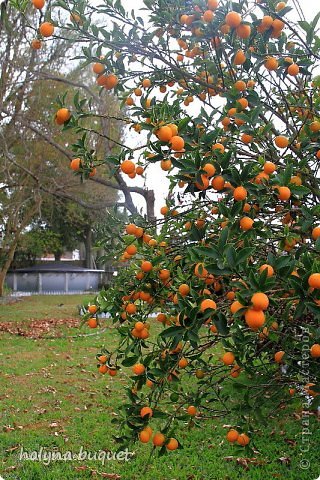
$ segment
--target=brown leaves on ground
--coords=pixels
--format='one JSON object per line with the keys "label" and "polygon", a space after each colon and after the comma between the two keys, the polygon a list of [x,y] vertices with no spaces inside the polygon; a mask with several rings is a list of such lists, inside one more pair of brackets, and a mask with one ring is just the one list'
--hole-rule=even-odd
{"label": "brown leaves on ground", "polygon": [[264,465],[268,462],[261,460],[260,460],[254,457],[254,458],[237,457],[237,458],[233,456],[224,457],[225,462],[226,461],[236,461],[237,465],[239,465],[243,467],[246,471],[249,470],[251,464],[252,465],[256,466],[260,465]]}
{"label": "brown leaves on ground", "polygon": [[26,322],[0,322],[0,332],[4,332],[12,334],[29,338],[59,337],[63,336],[63,332],[61,330],[62,327],[71,328],[76,328],[80,326],[80,320],[75,318],[60,319],[48,318],[44,319],[36,319]]}

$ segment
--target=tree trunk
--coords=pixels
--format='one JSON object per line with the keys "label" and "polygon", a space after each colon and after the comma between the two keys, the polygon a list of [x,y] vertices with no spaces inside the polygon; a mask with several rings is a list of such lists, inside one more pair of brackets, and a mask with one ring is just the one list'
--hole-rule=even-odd
{"label": "tree trunk", "polygon": [[57,261],[61,261],[62,252],[56,252],[54,253],[55,261],[59,262]]}
{"label": "tree trunk", "polygon": [[4,286],[7,273],[13,260],[15,251],[17,246],[17,242],[16,242],[11,245],[6,260],[0,271],[0,296],[1,298],[4,294]]}
{"label": "tree trunk", "polygon": [[147,218],[149,222],[154,222],[155,220],[155,210],[154,212],[155,206],[155,195],[153,190],[146,190],[145,192],[145,196],[147,212]]}
{"label": "tree trunk", "polygon": [[92,253],[92,232],[90,228],[88,229],[87,229],[84,240],[85,246],[85,267],[91,269],[93,268]]}

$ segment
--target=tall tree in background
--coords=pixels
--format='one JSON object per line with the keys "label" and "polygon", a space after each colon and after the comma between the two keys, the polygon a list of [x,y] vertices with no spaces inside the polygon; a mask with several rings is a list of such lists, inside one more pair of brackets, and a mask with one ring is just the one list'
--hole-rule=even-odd
{"label": "tall tree in background", "polygon": [[[88,72],[78,73],[78,63],[74,62],[64,78],[61,74],[66,59],[76,53],[69,44],[63,40],[48,46],[40,52],[30,48],[30,37],[27,33],[27,25],[35,17],[31,13],[25,18],[7,5],[7,20],[2,24],[0,52],[2,57],[0,91],[0,169],[1,191],[0,290],[2,296],[6,273],[10,267],[20,236],[29,225],[38,221],[51,223],[48,208],[60,208],[60,213],[65,219],[65,231],[77,232],[78,242],[80,238],[79,228],[83,230],[81,239],[87,243],[87,265],[92,265],[90,250],[91,227],[101,215],[105,215],[107,207],[114,205],[118,198],[116,182],[109,179],[109,168],[102,168],[99,173],[100,180],[94,184],[81,182],[81,176],[74,176],[70,168],[70,161],[74,156],[71,147],[76,138],[71,130],[64,136],[64,144],[60,142],[60,130],[54,120],[55,104],[56,98],[63,94],[65,81],[71,86],[70,95],[74,96],[82,86],[80,78],[86,78],[89,85]],[[89,140],[88,146],[101,154],[110,153],[116,144],[98,139]],[[121,134],[121,126],[114,119],[104,120],[105,126],[117,142]],[[118,108],[115,100],[109,95],[102,107],[104,112],[116,117]],[[101,102],[97,94],[97,88],[93,86],[93,91],[86,85],[87,93],[91,92],[92,102],[98,101],[97,108],[102,109]]]}

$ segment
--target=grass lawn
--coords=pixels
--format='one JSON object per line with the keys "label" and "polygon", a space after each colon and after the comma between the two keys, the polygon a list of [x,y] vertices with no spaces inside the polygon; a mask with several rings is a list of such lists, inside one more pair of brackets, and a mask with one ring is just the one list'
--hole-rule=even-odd
{"label": "grass lawn", "polygon": [[[137,444],[133,445],[134,456],[129,462],[109,461],[103,465],[98,461],[53,462],[48,466],[36,461],[19,461],[21,446],[27,453],[45,447],[49,450],[78,452],[81,446],[88,451],[117,450],[111,435],[117,433],[111,420],[117,416],[118,409],[125,399],[124,387],[129,381],[130,370],[124,369],[117,377],[99,376],[96,370],[95,354],[103,344],[110,346],[116,342],[115,332],[111,329],[101,335],[77,336],[89,332],[87,328],[58,328],[70,338],[32,338],[0,331],[0,473],[5,479],[26,480],[63,480],[101,478],[135,480],[142,478],[149,480],[189,480],[278,479],[315,480],[320,474],[320,464],[318,455],[320,438],[317,419],[313,414],[310,419],[309,452],[302,453],[302,427],[299,404],[294,412],[292,407],[280,411],[278,415],[268,419],[267,426],[261,426],[253,436],[256,465],[249,463],[248,468],[243,459],[248,456],[245,450],[229,445],[225,440],[226,429],[223,420],[209,420],[200,428],[178,430],[177,436],[185,448],[163,457],[150,457],[151,446]],[[10,305],[0,305],[0,325],[4,322],[27,322],[32,327],[34,320],[65,319],[77,318],[77,306],[84,300],[84,296],[34,296]],[[305,470],[299,467],[302,458],[310,463],[310,467]]]}

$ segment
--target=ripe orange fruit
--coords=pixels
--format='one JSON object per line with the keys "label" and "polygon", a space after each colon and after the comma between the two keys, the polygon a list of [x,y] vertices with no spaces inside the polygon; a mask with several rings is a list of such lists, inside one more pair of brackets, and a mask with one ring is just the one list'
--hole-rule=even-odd
{"label": "ripe orange fruit", "polygon": [[288,147],[289,143],[289,139],[286,137],[282,135],[275,137],[274,141],[277,147],[283,149]]}
{"label": "ripe orange fruit", "polygon": [[186,296],[188,295],[190,291],[190,287],[186,284],[181,284],[178,289],[179,292],[181,296]]}
{"label": "ripe orange fruit", "polygon": [[142,175],[144,172],[144,168],[141,166],[137,166],[136,169],[136,174],[138,175]]}
{"label": "ripe orange fruit", "polygon": [[231,304],[230,309],[231,313],[234,314],[242,308],[244,308],[244,304],[243,306],[239,301],[235,301]]}
{"label": "ripe orange fruit", "polygon": [[298,65],[294,63],[292,63],[287,69],[288,74],[292,76],[297,76],[299,73],[300,69]]}
{"label": "ripe orange fruit", "polygon": [[108,90],[112,90],[117,85],[119,80],[118,80],[117,76],[113,74],[108,74],[110,75],[107,75],[105,82],[103,86]]}
{"label": "ripe orange fruit", "polygon": [[276,6],[275,10],[278,12],[286,7],[286,3],[284,2],[279,2]]}
{"label": "ripe orange fruit", "polygon": [[97,324],[97,319],[93,317],[91,319],[90,317],[87,323],[90,328],[97,328],[98,322]]}
{"label": "ripe orange fruit", "polygon": [[285,201],[289,200],[291,196],[291,192],[289,188],[284,186],[279,186],[281,187],[277,187],[278,191],[278,196],[279,200],[284,201]]}
{"label": "ripe orange fruit", "polygon": [[314,240],[318,240],[316,239],[320,238],[320,226],[316,226],[318,227],[314,227],[312,231],[312,237]]}
{"label": "ripe orange fruit", "polygon": [[167,280],[169,279],[171,274],[169,270],[167,269],[163,269],[159,271],[159,278],[162,280]]}
{"label": "ripe orange fruit", "polygon": [[135,255],[137,252],[137,247],[135,245],[131,244],[132,245],[128,245],[125,250],[129,255]]}
{"label": "ripe orange fruit", "polygon": [[131,315],[135,314],[137,310],[137,308],[135,304],[133,303],[128,303],[125,309],[128,314]]}
{"label": "ripe orange fruit", "polygon": [[145,373],[145,366],[143,364],[139,363],[135,364],[132,368],[133,373],[137,375],[141,375]]}
{"label": "ripe orange fruit", "polygon": [[90,314],[94,314],[98,311],[98,307],[95,305],[89,305],[88,307],[88,311]]}
{"label": "ripe orange fruit", "polygon": [[237,91],[241,92],[246,90],[247,86],[245,82],[241,80],[239,80],[235,82],[234,86]]}
{"label": "ripe orange fruit", "polygon": [[278,38],[285,25],[284,22],[279,19],[274,19],[272,23],[272,27],[273,31],[271,35],[272,38]]}
{"label": "ripe orange fruit", "polygon": [[121,171],[126,174],[129,174],[135,172],[135,163],[130,160],[125,160],[121,163],[120,167]]}
{"label": "ripe orange fruit", "polygon": [[195,406],[188,406],[187,411],[187,413],[191,416],[195,416],[197,414],[197,410]]}
{"label": "ripe orange fruit", "polygon": [[279,65],[277,59],[273,57],[268,57],[265,61],[264,65],[267,70],[272,71],[276,70],[277,69]]}
{"label": "ripe orange fruit", "polygon": [[171,128],[168,126],[162,126],[157,130],[156,134],[160,141],[167,142],[172,138],[173,134]]}
{"label": "ripe orange fruit", "polygon": [[239,436],[239,435],[238,431],[234,429],[230,429],[227,434],[226,437],[227,441],[231,443],[232,443],[236,442]]}
{"label": "ripe orange fruit", "polygon": [[207,173],[205,174],[209,177],[211,177],[215,174],[216,170],[216,169],[213,164],[207,163],[201,168]]}
{"label": "ripe orange fruit", "polygon": [[264,165],[264,173],[268,174],[268,175],[272,174],[276,170],[276,166],[273,162],[267,161]]}
{"label": "ripe orange fruit", "polygon": [[246,39],[250,37],[251,33],[251,29],[250,25],[246,24],[240,24],[236,29],[236,34],[238,37],[242,39]]}
{"label": "ripe orange fruit", "polygon": [[212,9],[213,10],[214,10],[218,7],[219,1],[220,0],[208,0],[207,4],[208,8]]}
{"label": "ripe orange fruit", "polygon": [[314,344],[310,349],[310,351],[311,357],[315,358],[319,358],[320,356],[320,345],[318,344]]}
{"label": "ripe orange fruit", "polygon": [[273,22],[274,19],[270,16],[264,16],[261,21],[261,26],[264,31],[267,30],[272,26]]}
{"label": "ripe orange fruit", "polygon": [[153,413],[153,411],[150,407],[146,406],[144,407],[140,410],[140,415],[143,419],[146,416],[148,416],[148,418],[152,417]]}
{"label": "ripe orange fruit", "polygon": [[125,228],[127,234],[134,235],[135,235],[136,229],[137,229],[136,225],[132,224],[128,224]]}
{"label": "ripe orange fruit", "polygon": [[169,211],[169,208],[167,206],[163,206],[162,208],[161,206],[160,213],[163,215],[167,215]]}
{"label": "ripe orange fruit", "polygon": [[245,231],[252,229],[254,222],[250,217],[245,216],[240,219],[240,228]]}
{"label": "ripe orange fruit", "polygon": [[102,355],[98,357],[98,359],[101,364],[105,364],[107,361],[108,360],[106,355]]}
{"label": "ripe orange fruit", "polygon": [[95,74],[99,75],[103,73],[105,69],[105,65],[102,65],[104,64],[97,62],[99,63],[94,63],[92,66],[92,70]]}
{"label": "ripe orange fruit", "polygon": [[308,281],[309,286],[315,289],[320,289],[320,273],[314,273],[309,276]]}
{"label": "ripe orange fruit", "polygon": [[72,159],[70,163],[70,168],[74,171],[78,171],[80,169],[81,165],[81,159],[79,158],[74,158],[76,159]]}
{"label": "ripe orange fruit", "polygon": [[241,370],[240,366],[236,365],[231,369],[230,376],[233,378],[238,378],[241,372]]}
{"label": "ripe orange fruit", "polygon": [[32,2],[33,6],[37,9],[41,9],[43,8],[45,4],[45,0],[32,0]]}
{"label": "ripe orange fruit", "polygon": [[225,181],[223,177],[221,176],[217,176],[212,179],[211,184],[214,189],[218,191],[223,190],[223,189],[225,185]]}
{"label": "ripe orange fruit", "polygon": [[166,443],[166,448],[171,451],[178,449],[179,445],[178,441],[174,438],[170,438],[167,444]]}
{"label": "ripe orange fruit", "polygon": [[279,351],[275,353],[274,358],[275,362],[277,363],[281,363],[283,358],[285,354],[285,352],[283,351]]}
{"label": "ripe orange fruit", "polygon": [[209,180],[207,176],[205,175],[201,175],[201,183],[199,182],[195,182],[195,186],[200,190],[206,190],[208,188],[209,184]]}
{"label": "ripe orange fruit", "polygon": [[55,28],[53,24],[49,22],[44,22],[40,25],[39,30],[40,34],[44,37],[49,37],[53,35],[54,31]]}
{"label": "ripe orange fruit", "polygon": [[98,371],[99,369],[99,373],[104,374],[106,374],[107,373],[109,369],[108,369],[107,365],[103,364],[104,365],[100,365]]}
{"label": "ripe orange fruit", "polygon": [[253,136],[245,133],[243,133],[241,137],[242,142],[246,144],[248,144],[252,142],[253,138]]}
{"label": "ripe orange fruit", "polygon": [[137,322],[136,322],[134,327],[137,331],[141,331],[145,328],[145,324],[143,322],[139,321]]}
{"label": "ripe orange fruit", "polygon": [[160,432],[156,432],[154,435],[153,439],[152,441],[154,446],[162,447],[165,442],[165,436]]}
{"label": "ripe orange fruit", "polygon": [[212,148],[214,150],[216,150],[223,154],[225,152],[225,148],[223,144],[219,143],[217,143],[213,145]]}
{"label": "ripe orange fruit", "polygon": [[212,309],[216,309],[217,307],[216,302],[210,299],[206,299],[201,302],[200,307],[201,312],[203,312],[207,309],[211,308]]}
{"label": "ripe orange fruit", "polygon": [[149,431],[148,431],[144,429],[145,430],[142,430],[139,434],[139,438],[142,443],[147,443],[149,442],[151,437]]}
{"label": "ripe orange fruit", "polygon": [[236,28],[237,27],[241,24],[242,20],[242,19],[241,15],[238,12],[232,11],[228,13],[225,18],[225,23],[232,28]]}
{"label": "ripe orange fruit", "polygon": [[37,50],[41,48],[42,44],[41,40],[37,39],[33,39],[31,42],[31,48],[35,50]]}
{"label": "ripe orange fruit", "polygon": [[250,438],[245,434],[243,433],[239,435],[237,439],[237,443],[242,446],[245,446],[249,444],[250,440]]}
{"label": "ripe orange fruit", "polygon": [[170,159],[162,159],[160,165],[162,170],[165,171],[169,171],[171,169],[172,165],[172,163]]}
{"label": "ripe orange fruit", "polygon": [[224,364],[226,365],[230,365],[234,363],[235,359],[235,357],[233,353],[231,352],[226,352],[222,357],[221,359]]}
{"label": "ripe orange fruit", "polygon": [[233,63],[236,65],[241,65],[245,63],[246,59],[246,57],[243,51],[244,50],[239,49],[236,53],[234,59],[233,58]]}
{"label": "ripe orange fruit", "polygon": [[188,361],[186,358],[182,357],[179,361],[178,364],[179,368],[186,368],[189,362]]}
{"label": "ripe orange fruit", "polygon": [[233,196],[236,201],[242,201],[246,199],[247,195],[247,191],[244,187],[240,186],[238,188],[237,186],[233,192]]}
{"label": "ripe orange fruit", "polygon": [[153,267],[152,263],[149,261],[143,261],[141,264],[141,270],[146,273],[150,272],[151,270],[152,272]]}
{"label": "ripe orange fruit", "polygon": [[310,130],[314,133],[316,133],[320,131],[320,121],[316,121],[312,122],[309,126]]}
{"label": "ripe orange fruit", "polygon": [[269,305],[269,301],[268,296],[261,292],[257,292],[251,297],[251,301],[253,305],[253,309],[256,310],[265,310],[267,309]]}
{"label": "ripe orange fruit", "polygon": [[147,78],[143,80],[142,83],[143,88],[149,88],[151,85],[151,80]]}
{"label": "ripe orange fruit", "polygon": [[62,125],[63,124],[70,119],[71,115],[70,111],[66,108],[61,108],[56,112],[55,119],[55,120],[58,125]]}
{"label": "ripe orange fruit", "polygon": [[204,22],[208,23],[212,22],[213,18],[214,18],[214,14],[213,14],[212,10],[208,10],[204,12],[203,17]]}
{"label": "ripe orange fruit", "polygon": [[235,297],[235,292],[233,291],[231,291],[226,294],[226,298],[231,301],[233,301]]}
{"label": "ripe orange fruit", "polygon": [[267,277],[270,277],[274,275],[274,271],[273,267],[267,264],[263,264],[259,269],[259,271],[260,275],[263,271],[267,269]]}
{"label": "ripe orange fruit", "polygon": [[184,147],[185,143],[183,138],[179,136],[175,135],[174,137],[173,135],[169,142],[171,146],[172,150],[177,151],[181,151]]}
{"label": "ripe orange fruit", "polygon": [[257,330],[263,326],[265,322],[265,315],[263,311],[261,310],[256,310],[252,308],[249,308],[245,313],[245,319],[247,326],[253,330]]}

